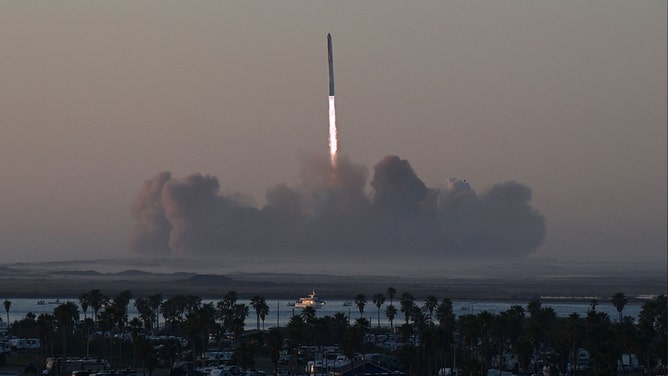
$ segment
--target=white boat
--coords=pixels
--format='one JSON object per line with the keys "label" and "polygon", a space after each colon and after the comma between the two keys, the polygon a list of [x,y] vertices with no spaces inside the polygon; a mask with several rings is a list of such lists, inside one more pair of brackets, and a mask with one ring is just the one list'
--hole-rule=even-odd
{"label": "white boat", "polygon": [[294,307],[297,308],[301,308],[312,307],[316,309],[319,309],[325,306],[325,301],[319,299],[314,291],[308,295],[308,297],[304,297],[300,298],[295,302]]}

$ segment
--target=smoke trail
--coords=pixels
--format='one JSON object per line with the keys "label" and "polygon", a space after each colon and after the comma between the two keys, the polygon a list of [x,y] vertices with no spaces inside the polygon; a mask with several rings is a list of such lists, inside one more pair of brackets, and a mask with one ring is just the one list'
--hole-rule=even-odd
{"label": "smoke trail", "polygon": [[506,257],[527,255],[535,251],[545,237],[545,218],[531,206],[531,188],[516,182],[499,183],[478,195],[467,181],[449,178],[441,188],[429,188],[417,175],[408,161],[395,156],[387,156],[374,166],[370,182],[367,168],[351,161],[343,155],[334,154],[337,165],[333,167],[331,156],[324,153],[302,159],[301,182],[293,187],[281,183],[267,190],[265,207],[256,208],[248,200],[221,193],[221,184],[215,176],[196,174],[176,179],[166,171],[145,182],[134,201],[132,212],[135,222],[130,238],[130,250],[135,253],[245,257],[250,255],[303,258],[337,255],[357,260],[390,257],[398,262],[405,258],[425,257],[435,261],[437,257],[466,256]]}
{"label": "smoke trail", "polygon": [[337,159],[338,145],[338,138],[336,124],[335,96],[331,95],[333,96],[329,96],[329,141],[330,159],[332,166],[336,166]]}

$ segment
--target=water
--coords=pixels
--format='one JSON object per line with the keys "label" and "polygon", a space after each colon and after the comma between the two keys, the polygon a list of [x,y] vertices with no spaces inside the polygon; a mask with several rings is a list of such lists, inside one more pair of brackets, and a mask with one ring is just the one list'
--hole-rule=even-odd
{"label": "water", "polygon": [[[486,311],[496,315],[514,305],[521,305],[526,309],[527,302],[489,301],[453,301],[453,310],[456,315],[475,314]],[[31,312],[38,316],[43,313],[53,314],[56,304],[49,304],[39,305],[37,301],[42,300],[49,302],[55,299],[9,299],[11,303],[9,314],[9,321],[13,322],[24,318],[27,313]],[[293,315],[299,315],[303,310],[288,306],[289,300],[267,300],[269,312],[265,319],[265,328],[276,326],[285,326]],[[583,318],[591,308],[589,302],[558,302],[542,301],[543,307],[552,307],[558,317],[566,317],[573,313],[577,313]],[[332,316],[336,313],[342,313],[349,317],[352,323],[361,316],[357,306],[344,306],[344,300],[328,300],[323,308],[316,310],[317,317]],[[363,316],[371,322],[372,327],[377,326],[377,307],[370,301],[365,306]],[[610,302],[601,300],[596,309],[609,315],[612,320],[617,320],[618,314],[615,308]],[[624,307],[623,315],[637,320],[643,304],[633,302]],[[249,315],[245,322],[247,328],[251,329],[256,327],[256,315],[248,300],[241,299],[237,302],[246,304],[249,308]],[[394,304],[397,308],[398,313],[394,320],[395,325],[402,324],[405,320],[404,316],[400,309],[399,302],[395,299]],[[389,302],[380,307],[380,325],[389,327],[390,323],[385,316],[384,311]],[[130,319],[138,316],[133,300],[128,307],[128,313]],[[7,315],[4,309],[0,309],[0,315],[3,327],[7,319]],[[72,301],[78,305],[78,298],[61,298],[59,302]],[[219,300],[203,300],[203,303],[213,302],[214,306]],[[93,313],[89,307],[87,317]],[[423,301],[415,301],[421,305]],[[83,311],[79,316],[83,318]]]}

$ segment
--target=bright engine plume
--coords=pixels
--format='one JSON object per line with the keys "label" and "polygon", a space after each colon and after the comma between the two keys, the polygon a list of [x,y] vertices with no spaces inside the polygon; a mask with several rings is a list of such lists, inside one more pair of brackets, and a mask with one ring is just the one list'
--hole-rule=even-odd
{"label": "bright engine plume", "polygon": [[328,59],[329,77],[329,140],[330,158],[332,166],[336,166],[338,147],[338,139],[336,123],[335,96],[334,81],[333,60],[332,43],[331,34],[328,33],[327,38]]}
{"label": "bright engine plume", "polygon": [[337,141],[336,114],[335,105],[335,98],[333,95],[329,97],[329,139],[330,159],[333,166],[337,165],[336,164],[337,152],[338,148]]}

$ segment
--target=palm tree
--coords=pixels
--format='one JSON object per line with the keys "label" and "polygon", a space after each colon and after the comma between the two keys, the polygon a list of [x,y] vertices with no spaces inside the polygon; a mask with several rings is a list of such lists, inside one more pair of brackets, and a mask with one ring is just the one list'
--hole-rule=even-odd
{"label": "palm tree", "polygon": [[610,300],[613,305],[616,309],[618,313],[619,317],[619,321],[621,324],[622,320],[622,312],[625,306],[627,305],[628,301],[628,297],[627,297],[621,292],[617,292],[612,296]]}
{"label": "palm tree", "polygon": [[349,326],[349,319],[344,312],[336,312],[332,317],[330,324],[332,327],[333,343],[340,343],[342,340],[345,333]]}
{"label": "palm tree", "polygon": [[[624,308],[628,302],[628,298],[621,292],[616,292],[610,299],[611,302],[616,309],[618,313],[618,318],[620,326],[621,328],[622,322],[622,313]],[[621,343],[621,339],[620,337],[620,341]],[[622,363],[623,365],[623,361],[622,359]]]}
{"label": "palm tree", "polygon": [[355,320],[355,323],[352,325],[356,327],[360,327],[363,331],[363,332],[369,329],[371,325],[370,321],[367,319],[363,317]]}
{"label": "palm tree", "polygon": [[482,355],[481,360],[483,365],[482,369],[487,369],[492,357],[491,350],[492,346],[491,342],[493,338],[493,335],[495,319],[494,315],[487,311],[482,311],[477,315],[478,319],[479,328],[481,337],[481,343],[480,350]]}
{"label": "palm tree", "polygon": [[113,350],[113,342],[115,323],[117,322],[116,315],[113,304],[105,305],[105,310],[101,311],[98,317],[97,324],[105,333],[109,331],[109,358],[112,358]]}
{"label": "palm tree", "polygon": [[367,302],[365,295],[361,294],[359,294],[355,296],[354,301],[360,312],[360,318],[363,317],[364,308]]}
{"label": "palm tree", "polygon": [[226,293],[221,301],[218,302],[216,307],[224,329],[228,331],[234,332],[235,322],[235,307],[238,297],[236,291],[231,290]]}
{"label": "palm tree", "polygon": [[304,322],[308,325],[312,325],[316,317],[316,313],[315,309],[311,306],[307,306],[302,309],[302,312],[300,316],[303,318]]}
{"label": "palm tree", "polygon": [[205,350],[208,343],[209,335],[212,330],[216,325],[215,316],[216,318],[216,310],[213,303],[206,303],[201,306],[196,312],[200,322],[199,326],[202,332],[203,347]]}
{"label": "palm tree", "polygon": [[260,328],[260,314],[262,306],[267,304],[266,303],[265,298],[259,295],[254,295],[251,299],[250,303],[252,307],[253,307],[256,313],[257,319],[257,330],[261,329]]}
{"label": "palm tree", "polygon": [[308,330],[310,340],[310,344],[316,345],[323,346],[327,334],[328,324],[330,317],[324,318],[317,318],[309,325]]}
{"label": "palm tree", "polygon": [[385,300],[385,297],[382,293],[378,293],[373,295],[372,300],[375,305],[376,305],[377,309],[377,318],[378,328],[380,328],[380,309],[383,304]]}
{"label": "palm tree", "polygon": [[235,344],[237,344],[239,338],[243,332],[244,328],[244,323],[247,316],[249,312],[248,307],[244,304],[234,304],[233,309],[233,316],[234,318],[232,323],[232,327],[235,337]]}
{"label": "palm tree", "polygon": [[200,308],[201,302],[201,298],[196,295],[190,294],[184,297],[184,314],[189,314],[194,312]]}
{"label": "palm tree", "polygon": [[268,304],[265,303],[267,302],[263,302],[262,306],[260,308],[259,316],[262,322],[262,329],[264,332],[264,325],[266,316],[269,314],[269,308]]}
{"label": "palm tree", "polygon": [[145,329],[151,329],[153,326],[153,311],[151,307],[148,299],[140,298],[136,299],[134,304],[141,320],[143,321]]}
{"label": "palm tree", "polygon": [[177,310],[178,321],[182,323],[185,319],[186,315],[189,310],[189,307],[191,303],[189,297],[181,294],[177,294],[172,297]]}
{"label": "palm tree", "polygon": [[[640,336],[643,340],[645,352],[651,357],[654,356],[656,360],[661,354],[665,354],[666,328],[666,318],[668,314],[668,297],[662,294],[644,303],[642,306],[638,321],[638,329]],[[655,344],[663,342],[663,351]]]}
{"label": "palm tree", "polygon": [[452,301],[448,298],[444,298],[437,308],[435,314],[440,326],[444,329],[446,333],[450,336],[455,329],[455,324],[456,318],[453,311],[452,305]]}
{"label": "palm tree", "polygon": [[483,374],[477,372],[474,368],[479,368],[480,364],[479,363],[481,353],[475,354],[480,345],[481,336],[481,326],[478,319],[478,315],[470,313],[466,313],[457,317],[456,325],[457,329],[459,346],[455,346],[455,353],[459,350],[464,350],[463,357],[461,357],[461,367],[463,368],[464,374]]}
{"label": "palm tree", "polygon": [[223,300],[223,304],[228,307],[232,307],[236,302],[238,299],[238,295],[235,290],[230,290],[224,295]]}
{"label": "palm tree", "polygon": [[162,294],[158,293],[154,294],[147,297],[149,304],[152,310],[153,314],[155,320],[151,320],[155,323],[155,328],[159,330],[159,318],[160,308],[162,304],[163,300],[163,298]]}
{"label": "palm tree", "polygon": [[433,325],[433,319],[432,321],[433,313],[434,309],[438,306],[438,299],[433,295],[428,295],[425,300],[424,307],[428,310],[429,314],[429,323]]}
{"label": "palm tree", "polygon": [[414,305],[414,298],[412,294],[408,292],[406,292],[402,294],[400,302],[401,307],[401,311],[404,313],[405,317],[406,324],[409,324],[408,323],[412,309]]}
{"label": "palm tree", "polygon": [[45,349],[50,349],[50,354],[53,358],[54,355],[53,350],[53,336],[55,325],[55,319],[53,315],[46,313],[41,313],[37,318],[36,325],[37,323],[37,329],[40,339],[43,341]]}
{"label": "palm tree", "polygon": [[307,326],[304,321],[301,315],[295,315],[291,317],[286,326],[286,337],[292,348],[296,350],[299,345],[303,342],[306,337]]}
{"label": "palm tree", "polygon": [[178,296],[175,295],[166,300],[161,303],[160,308],[160,312],[162,313],[165,323],[165,327],[169,326],[174,328],[180,321],[180,310],[178,302]]}
{"label": "palm tree", "polygon": [[393,303],[393,299],[396,294],[397,290],[393,287],[388,287],[386,293],[386,294],[390,301],[390,305],[394,304]]}
{"label": "palm tree", "polygon": [[[128,317],[127,312],[127,308],[130,298],[130,293],[128,290],[121,292],[114,298],[112,302],[105,305],[104,309],[99,318],[109,326],[110,334],[110,352],[113,352],[113,345],[114,331],[117,326],[119,338],[122,336],[125,328]],[[119,350],[119,357],[122,353],[122,348],[123,340],[118,340]]]}
{"label": "palm tree", "polygon": [[525,325],[525,310],[523,306],[519,305],[513,305],[506,310],[499,313],[497,317],[498,323],[497,327],[500,329],[501,334],[506,342],[510,344],[510,348],[513,349],[517,346],[521,337],[523,328]]}
{"label": "palm tree", "polygon": [[552,307],[543,307],[539,301],[538,303],[528,306],[527,309],[530,315],[530,319],[527,324],[527,338],[532,341],[533,345],[537,347],[543,346],[552,341],[552,337],[553,327],[556,320],[556,313]]}
{"label": "palm tree", "polygon": [[61,304],[54,309],[54,316],[59,332],[61,332],[63,344],[63,356],[66,356],[67,350],[67,335],[72,332],[74,325],[79,319],[79,310],[77,305],[73,301],[68,301],[62,304]]}
{"label": "palm tree", "polygon": [[94,321],[97,321],[97,317],[99,312],[103,305],[107,303],[108,299],[107,295],[102,294],[99,289],[93,289],[88,292],[88,301],[89,305],[93,310],[94,317]]}
{"label": "palm tree", "polygon": [[527,304],[527,308],[526,310],[530,315],[532,318],[536,318],[540,313],[540,311],[542,308],[542,304],[539,299],[534,299]]}
{"label": "palm tree", "polygon": [[127,290],[122,291],[114,298],[113,303],[117,308],[117,313],[120,315],[118,324],[120,328],[124,327],[127,322],[128,316],[128,312],[127,308],[132,297],[131,292]]}
{"label": "palm tree", "polygon": [[79,302],[82,310],[84,314],[84,321],[87,317],[87,310],[89,307],[89,300],[88,293],[82,293],[79,297]]}
{"label": "palm tree", "polygon": [[435,310],[435,317],[439,324],[437,331],[441,346],[445,352],[450,352],[446,350],[452,346],[452,350],[456,351],[455,346],[457,345],[454,341],[454,335],[456,319],[452,306],[452,301],[448,298],[444,298]]}
{"label": "palm tree", "polygon": [[132,338],[136,338],[136,337],[144,326],[142,319],[135,317],[128,322],[128,326],[130,329],[132,334]]}
{"label": "palm tree", "polygon": [[393,319],[396,317],[397,311],[396,307],[391,304],[385,308],[385,314],[389,321],[390,321],[391,327],[392,332],[394,332]]}
{"label": "palm tree", "polygon": [[594,311],[595,313],[597,305],[599,304],[597,299],[595,298],[594,298],[590,300],[590,303],[591,311]]}
{"label": "palm tree", "polygon": [[3,302],[7,315],[7,325],[11,324],[10,323],[9,316],[9,312],[11,304],[11,301],[5,299],[4,304]]}
{"label": "palm tree", "polygon": [[423,311],[419,306],[415,305],[411,308],[410,316],[416,331],[420,334],[425,330],[429,321]]}
{"label": "palm tree", "polygon": [[181,327],[186,338],[188,339],[194,353],[206,351],[210,331],[215,324],[216,309],[214,308],[213,303],[208,303],[196,308],[193,312],[188,313]]}

